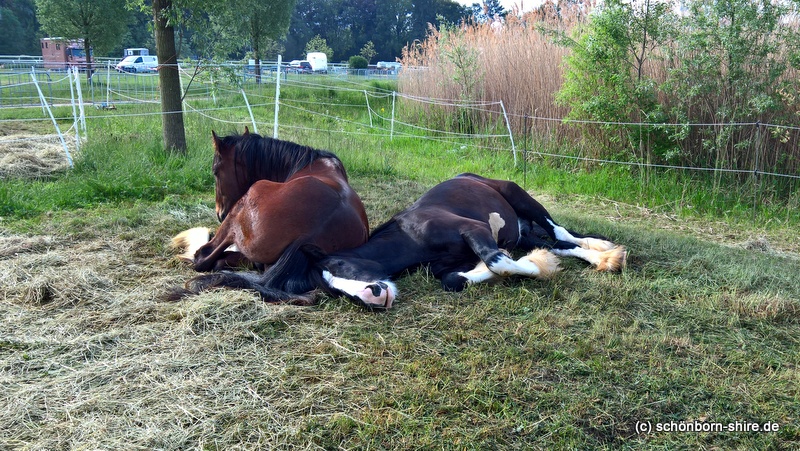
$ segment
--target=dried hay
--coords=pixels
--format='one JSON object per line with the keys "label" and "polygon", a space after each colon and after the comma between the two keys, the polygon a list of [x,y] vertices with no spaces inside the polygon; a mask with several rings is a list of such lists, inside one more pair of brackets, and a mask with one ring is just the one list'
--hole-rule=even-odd
{"label": "dried hay", "polygon": [[[270,449],[284,445],[304,447],[314,446],[311,438],[302,437],[298,418],[333,414],[330,407],[357,383],[346,380],[342,357],[356,346],[341,342],[342,313],[266,304],[251,292],[226,290],[207,292],[178,303],[163,303],[158,299],[166,288],[182,284],[192,273],[188,268],[177,268],[168,252],[142,252],[139,241],[102,236],[88,240],[68,237],[5,235],[0,240],[0,370],[0,449],[177,449],[215,447],[246,449]],[[369,317],[356,309],[347,314],[369,322]],[[341,374],[330,380],[316,378],[315,374]],[[154,222],[169,220],[159,216]]]}
{"label": "dried hay", "polygon": [[24,236],[14,235],[5,237],[0,236],[0,260],[12,257],[22,253],[40,251],[47,248],[54,242],[53,238],[49,236],[34,236],[30,237]]}
{"label": "dried hay", "polygon": [[[0,137],[0,179],[11,178],[43,178],[64,170],[68,167],[68,162],[62,145],[57,135],[10,134]],[[67,145],[72,155],[75,151],[74,141],[67,139]]]}

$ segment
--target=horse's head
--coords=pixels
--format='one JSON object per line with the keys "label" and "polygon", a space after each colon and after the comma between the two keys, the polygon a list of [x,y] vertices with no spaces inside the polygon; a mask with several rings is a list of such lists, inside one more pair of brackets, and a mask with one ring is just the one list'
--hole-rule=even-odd
{"label": "horse's head", "polygon": [[216,211],[219,222],[223,221],[233,206],[249,189],[249,184],[241,175],[245,171],[238,167],[241,163],[237,161],[236,142],[249,136],[249,131],[246,126],[244,134],[240,137],[229,137],[221,138],[212,130],[213,143],[215,152],[212,168],[215,179]]}
{"label": "horse's head", "polygon": [[338,294],[342,294],[357,304],[371,310],[383,310],[391,308],[398,292],[397,288],[394,283],[389,280],[380,264],[372,260],[347,256],[324,255],[316,246],[306,246],[302,249],[311,259],[316,261],[316,266],[322,270],[322,275],[329,291]]}

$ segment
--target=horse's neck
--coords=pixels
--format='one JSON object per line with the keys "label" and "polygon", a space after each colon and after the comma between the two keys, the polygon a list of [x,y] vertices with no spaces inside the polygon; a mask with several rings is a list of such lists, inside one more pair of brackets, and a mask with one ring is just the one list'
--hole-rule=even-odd
{"label": "horse's neck", "polygon": [[277,140],[265,139],[257,142],[246,141],[242,146],[240,161],[247,169],[247,181],[250,185],[260,180],[268,180],[283,183],[299,176],[306,175],[310,172],[324,170],[325,166],[317,162],[331,159],[310,148],[301,148],[295,149],[288,143],[283,143]]}

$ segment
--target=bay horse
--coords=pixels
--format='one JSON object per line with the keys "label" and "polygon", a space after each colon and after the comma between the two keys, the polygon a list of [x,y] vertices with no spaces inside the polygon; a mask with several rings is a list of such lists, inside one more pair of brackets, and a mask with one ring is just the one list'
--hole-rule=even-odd
{"label": "bay horse", "polygon": [[216,213],[221,225],[211,239],[209,229],[197,228],[183,232],[173,239],[173,246],[186,248],[180,258],[193,264],[195,270],[203,272],[241,266],[242,262],[260,265],[273,265],[293,243],[313,245],[332,253],[355,247],[367,242],[369,231],[367,215],[359,197],[349,184],[345,169],[339,158],[333,153],[286,141],[259,136],[245,128],[243,135],[231,135],[221,138],[212,131],[214,149],[213,172],[215,179],[215,193]]}
{"label": "bay horse", "polygon": [[[600,271],[618,271],[625,265],[626,249],[602,238],[582,235],[558,225],[544,207],[514,182],[490,179],[473,174],[461,174],[432,188],[413,204],[373,231],[368,242],[356,248],[330,253],[315,245],[298,245],[284,254],[281,260],[262,274],[238,273],[221,273],[198,277],[186,283],[188,292],[197,292],[216,286],[254,289],[269,301],[272,288],[294,289],[298,296],[317,288],[335,295],[343,295],[357,304],[371,310],[390,309],[398,293],[392,279],[405,272],[427,265],[446,291],[460,291],[470,284],[487,282],[512,275],[547,278],[560,271],[558,257],[571,256],[586,260]],[[533,251],[515,260],[508,255],[510,250]]]}

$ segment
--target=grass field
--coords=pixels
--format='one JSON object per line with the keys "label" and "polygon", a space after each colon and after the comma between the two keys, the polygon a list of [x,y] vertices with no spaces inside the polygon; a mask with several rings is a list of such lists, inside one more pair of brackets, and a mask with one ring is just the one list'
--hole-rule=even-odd
{"label": "grass field", "polygon": [[[563,260],[564,271],[551,281],[512,279],[493,286],[475,286],[456,294],[444,292],[425,270],[399,279],[400,297],[394,309],[384,314],[368,314],[342,299],[323,296],[315,308],[265,304],[250,292],[215,291],[167,304],[158,299],[165,289],[182,283],[194,274],[173,258],[168,238],[189,226],[215,226],[209,129],[225,133],[235,128],[188,116],[189,154],[167,157],[160,148],[158,123],[148,118],[120,117],[119,110],[90,123],[90,141],[72,168],[36,177],[4,177],[0,185],[0,449],[24,449],[793,449],[800,446],[800,332],[800,246],[793,212],[764,224],[750,222],[748,211],[713,216],[713,208],[700,213],[599,194],[613,185],[614,175],[531,166],[526,173],[512,165],[509,154],[435,142],[334,133],[342,124],[298,115],[296,123],[317,128],[288,128],[281,136],[333,150],[343,158],[374,227],[442,179],[467,170],[523,182],[563,225],[604,235],[630,248],[629,263],[622,274],[598,274],[579,261]],[[676,432],[676,428],[768,424],[778,431]],[[640,424],[650,424],[651,433],[638,433]],[[674,430],[657,432],[660,423]]]}

